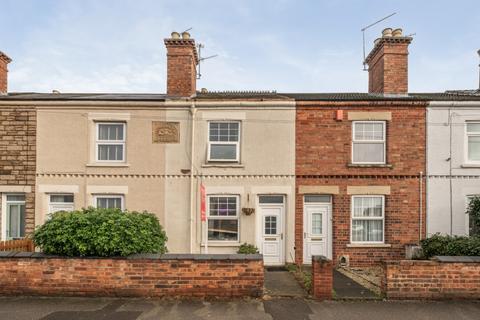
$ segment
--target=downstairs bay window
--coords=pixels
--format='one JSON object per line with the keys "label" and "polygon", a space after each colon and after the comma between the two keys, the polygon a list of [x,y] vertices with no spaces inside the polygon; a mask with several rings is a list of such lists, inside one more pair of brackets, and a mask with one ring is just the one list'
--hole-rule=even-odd
{"label": "downstairs bay window", "polygon": [[239,196],[233,196],[230,195],[226,196],[208,196],[208,241],[224,241],[239,242]]}
{"label": "downstairs bay window", "polygon": [[385,207],[384,209],[385,200],[384,196],[365,196],[352,196],[351,229],[351,243],[367,244],[384,243],[384,217]]}

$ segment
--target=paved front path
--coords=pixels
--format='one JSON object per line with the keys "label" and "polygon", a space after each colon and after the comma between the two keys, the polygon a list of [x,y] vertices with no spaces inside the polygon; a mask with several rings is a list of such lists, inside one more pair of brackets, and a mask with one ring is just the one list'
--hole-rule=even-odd
{"label": "paved front path", "polygon": [[377,299],[378,297],[373,292],[336,270],[333,270],[333,286],[337,299]]}
{"label": "paved front path", "polygon": [[356,302],[319,302],[297,298],[281,298],[264,301],[258,300],[212,301],[208,302],[200,301],[126,299],[74,298],[0,298],[0,319],[17,320],[115,320],[186,319],[190,320],[205,319],[215,320],[224,319],[232,320],[263,319],[275,320],[330,319],[402,320],[427,319],[437,320],[450,319],[475,320],[479,319],[480,309],[480,302],[384,302],[378,301]]}
{"label": "paved front path", "polygon": [[307,294],[297,281],[292,273],[288,271],[265,271],[265,294],[275,297],[305,297]]}

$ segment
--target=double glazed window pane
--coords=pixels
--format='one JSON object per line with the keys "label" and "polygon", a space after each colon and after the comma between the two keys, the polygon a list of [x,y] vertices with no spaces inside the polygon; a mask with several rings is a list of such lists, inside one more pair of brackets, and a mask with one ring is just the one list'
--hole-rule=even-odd
{"label": "double glazed window pane", "polygon": [[239,122],[211,122],[209,129],[209,140],[212,142],[239,142]]}
{"label": "double glazed window pane", "polygon": [[383,220],[352,220],[352,242],[383,242]]}
{"label": "double glazed window pane", "polygon": [[98,144],[98,160],[103,160],[122,161],[123,159],[123,151],[124,145],[122,144],[117,145],[115,144]]}
{"label": "double glazed window pane", "polygon": [[354,200],[354,206],[353,217],[382,217],[383,213],[382,205],[383,199],[380,197],[355,197]]}
{"label": "double glazed window pane", "polygon": [[74,201],[74,196],[72,195],[50,195],[50,202],[53,203],[73,203]]}
{"label": "double glazed window pane", "polygon": [[7,204],[7,210],[8,228],[7,237],[11,239],[19,238],[23,238],[25,234],[25,204]]}
{"label": "double glazed window pane", "polygon": [[238,220],[236,219],[227,220],[217,219],[208,219],[208,239],[215,241],[238,241]]}
{"label": "double glazed window pane", "polygon": [[355,134],[354,136],[355,140],[372,141],[383,141],[384,139],[384,132],[383,128],[384,124],[382,123],[367,123],[361,122],[363,123],[355,123]]}
{"label": "double glazed window pane", "polygon": [[384,151],[384,143],[353,143],[353,162],[358,163],[383,163],[385,158]]}
{"label": "double glazed window pane", "polygon": [[99,124],[98,131],[98,140],[117,141],[123,141],[124,139],[124,125],[122,124]]}
{"label": "double glazed window pane", "polygon": [[469,136],[468,139],[468,160],[473,161],[480,161],[480,135],[478,136]]}
{"label": "double glazed window pane", "polygon": [[236,154],[237,152],[237,145],[235,144],[228,144],[224,145],[220,144],[211,144],[210,147],[210,158],[213,159],[232,160],[236,160],[237,156]]}
{"label": "double glazed window pane", "polygon": [[97,208],[102,208],[106,209],[115,208],[121,209],[121,205],[122,199],[119,197],[97,197]]}
{"label": "double glazed window pane", "polygon": [[210,216],[237,216],[237,197],[211,197],[209,202],[210,206],[209,211]]}

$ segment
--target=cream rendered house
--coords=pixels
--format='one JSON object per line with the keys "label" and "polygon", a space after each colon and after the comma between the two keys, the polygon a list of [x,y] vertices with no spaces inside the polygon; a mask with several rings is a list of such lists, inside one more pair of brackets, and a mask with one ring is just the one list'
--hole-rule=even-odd
{"label": "cream rendered house", "polygon": [[235,253],[240,243],[256,244],[264,255],[266,264],[276,265],[294,261],[295,129],[295,102],[291,99],[271,92],[229,93],[197,93],[195,88],[197,55],[194,40],[185,35],[181,38],[175,33],[166,41],[168,59],[167,94],[26,94],[23,98],[26,105],[34,105],[37,109],[37,132],[36,225],[42,224],[54,211],[79,209],[88,206],[120,208],[141,211],[146,210],[157,214],[169,237],[168,246],[171,253]]}

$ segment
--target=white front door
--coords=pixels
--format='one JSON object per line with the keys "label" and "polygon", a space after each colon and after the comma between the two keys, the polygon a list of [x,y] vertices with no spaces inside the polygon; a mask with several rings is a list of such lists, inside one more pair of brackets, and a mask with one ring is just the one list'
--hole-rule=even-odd
{"label": "white front door", "polygon": [[303,264],[311,264],[312,255],[322,255],[331,259],[329,232],[330,206],[329,204],[309,204],[304,207],[304,251]]}
{"label": "white front door", "polygon": [[283,213],[284,209],[283,204],[260,204],[259,209],[259,214],[261,221],[260,225],[261,229],[259,233],[260,234],[259,245],[259,250],[263,255],[265,265],[284,265],[283,224]]}

